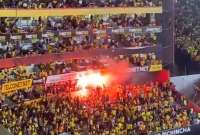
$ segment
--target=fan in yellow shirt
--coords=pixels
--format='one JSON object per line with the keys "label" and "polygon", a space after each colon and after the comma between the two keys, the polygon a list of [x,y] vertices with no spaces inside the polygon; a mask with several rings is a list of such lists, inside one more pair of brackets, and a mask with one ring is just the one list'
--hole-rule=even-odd
{"label": "fan in yellow shirt", "polygon": [[23,132],[20,130],[18,134],[19,135],[23,135]]}

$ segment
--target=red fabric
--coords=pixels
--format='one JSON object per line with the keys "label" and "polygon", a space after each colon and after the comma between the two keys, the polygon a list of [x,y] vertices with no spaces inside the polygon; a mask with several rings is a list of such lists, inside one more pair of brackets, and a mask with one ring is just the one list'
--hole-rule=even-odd
{"label": "red fabric", "polygon": [[17,58],[0,59],[0,68],[9,68],[23,65],[40,64],[45,64],[56,61],[63,61],[73,59],[79,59],[85,57],[85,58],[93,56],[97,56],[103,53],[107,55],[111,53],[110,50],[98,49],[94,50],[93,48],[93,51],[88,50],[86,51],[77,51],[72,53],[70,52],[55,54],[48,54],[32,56]]}
{"label": "red fabric", "polygon": [[90,58],[93,56],[102,56],[102,54],[106,55],[107,56],[113,56],[127,54],[132,54],[138,52],[155,51],[156,49],[156,47],[145,47],[147,48],[139,49],[140,48],[136,49],[99,49],[83,50],[79,51],[62,53],[56,54],[48,54],[32,56],[24,57],[20,58],[16,58],[0,59],[0,68],[9,68],[18,66],[22,65],[41,64],[45,64],[56,61],[64,61],[73,59],[88,58],[88,57]]}

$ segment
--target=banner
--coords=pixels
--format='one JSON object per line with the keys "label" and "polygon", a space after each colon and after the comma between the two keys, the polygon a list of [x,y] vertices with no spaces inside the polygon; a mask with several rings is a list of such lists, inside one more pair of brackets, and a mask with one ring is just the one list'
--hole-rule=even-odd
{"label": "banner", "polygon": [[151,65],[149,69],[150,72],[155,72],[163,70],[162,69],[162,64],[158,64],[160,65]]}
{"label": "banner", "polygon": [[[71,80],[75,80],[76,79],[76,75],[79,73],[81,73],[85,71],[81,71],[79,72],[74,72],[63,74],[48,76],[46,81],[46,85],[57,83],[64,82]],[[148,72],[149,70],[149,66],[145,66],[143,67],[137,67],[129,68],[128,72]]]}
{"label": "banner", "polygon": [[89,33],[89,31],[75,31],[75,34],[78,35],[88,35]]}
{"label": "banner", "polygon": [[130,28],[129,27],[128,32],[133,33],[139,33],[143,32],[142,28]]}
{"label": "banner", "polygon": [[162,28],[163,27],[159,26],[154,27],[156,26],[151,26],[147,27],[141,27],[139,28],[129,27],[115,28],[111,27],[107,28],[107,32],[108,30],[107,34],[111,34],[115,33],[113,34],[128,33],[134,33],[138,34],[145,33],[160,33],[162,32]]}
{"label": "banner", "polygon": [[61,31],[63,32],[59,32],[59,36],[71,36],[72,34],[72,32],[70,31]]}
{"label": "banner", "polygon": [[22,103],[25,105],[29,105],[40,102],[40,100],[41,102],[43,98],[37,98],[39,99],[29,100]]}
{"label": "banner", "polygon": [[144,32],[147,33],[158,33],[162,32],[162,27],[146,27],[145,29],[144,27]]}
{"label": "banner", "polygon": [[182,128],[171,129],[166,131],[160,131],[162,132],[151,134],[154,135],[199,135],[200,131],[200,125],[198,124],[199,125],[194,125]]}
{"label": "banner", "polygon": [[[91,34],[88,32],[91,30],[79,30],[63,31],[51,30],[53,31],[49,31],[42,33],[43,32],[33,33],[19,33],[18,35],[14,35],[8,34],[0,36],[0,41],[3,41],[7,39],[5,38],[9,38],[14,40],[29,39],[39,39],[39,37],[48,38],[52,38],[52,37],[57,35],[62,36],[66,36],[71,37],[73,33],[73,35],[87,35]],[[141,37],[142,33],[158,33],[162,32],[162,27],[160,26],[153,27],[151,26],[148,27],[142,27],[138,28],[130,27],[114,27],[108,27],[107,29],[101,30],[93,29],[93,34],[105,34],[110,35],[114,34],[127,33],[135,34]]]}
{"label": "banner", "polygon": [[129,68],[129,72],[148,72],[149,70],[149,66],[144,66],[142,67],[137,67]]}
{"label": "banner", "polygon": [[69,80],[74,80],[76,77],[77,72],[73,72],[71,73],[62,74],[56,75],[48,76],[46,81],[46,85],[55,83],[64,82],[65,82]]}
{"label": "banner", "polygon": [[36,35],[38,34],[28,34],[24,36],[26,37],[24,38],[30,39],[39,37]]}
{"label": "banner", "polygon": [[12,35],[10,38],[13,40],[18,40],[22,39],[22,36],[20,35]]}
{"label": "banner", "polygon": [[37,80],[33,80],[32,83],[35,84],[44,84],[45,80],[43,79],[39,79]]}
{"label": "banner", "polygon": [[0,36],[0,41],[5,41],[6,40],[6,36]]}
{"label": "banner", "polygon": [[93,33],[98,35],[99,34],[107,34],[107,31],[105,30],[93,30]]}
{"label": "banner", "polygon": [[54,31],[49,31],[46,33],[48,36],[49,37],[53,37],[55,35]]}
{"label": "banner", "polygon": [[32,80],[30,79],[25,79],[27,80],[16,81],[8,83],[3,84],[2,87],[2,93],[7,93],[18,90],[22,89],[29,88],[32,86]]}
{"label": "banner", "polygon": [[120,28],[118,29],[112,29],[112,33],[118,34],[121,33],[125,33],[125,28]]}

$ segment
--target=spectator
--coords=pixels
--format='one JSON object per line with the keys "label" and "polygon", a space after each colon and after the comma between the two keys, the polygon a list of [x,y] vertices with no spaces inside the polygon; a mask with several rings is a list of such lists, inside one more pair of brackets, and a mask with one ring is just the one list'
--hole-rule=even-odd
{"label": "spectator", "polygon": [[198,5],[200,4],[199,1],[191,0],[186,0],[184,1],[178,0],[176,4],[176,42],[177,48],[185,49],[189,55],[190,55],[193,60],[199,62],[200,60],[200,48],[198,34],[199,36],[199,29],[200,23],[197,21],[199,16],[199,7]]}
{"label": "spectator", "polygon": [[58,0],[60,1],[54,0],[43,1],[41,0],[28,0],[30,1],[24,0],[11,0],[7,1],[5,0],[1,0],[0,3],[0,8],[26,8],[24,9],[31,8],[35,9],[40,8],[69,8],[67,7],[74,8],[93,7],[114,7],[112,6],[119,7],[129,7],[129,6],[133,7],[140,6],[138,7],[151,6],[159,6],[161,5],[161,1],[159,0],[139,0],[141,1],[135,0],[125,0],[127,1],[119,0],[94,0]]}
{"label": "spectator", "polygon": [[[192,109],[187,108],[187,104],[180,104],[184,98],[178,97],[176,93],[169,82],[161,84],[156,83],[141,85],[135,85],[131,84],[123,85],[117,84],[103,90],[95,89],[90,91],[90,96],[83,98],[78,98],[71,96],[67,92],[59,91],[58,95],[44,98],[43,100],[30,104],[22,104],[16,105],[10,108],[4,107],[0,113],[0,123],[12,133],[15,134],[59,134],[64,132],[72,134],[80,134],[84,133],[91,134],[103,134],[107,135],[122,134],[145,134],[175,128],[185,127],[191,125],[194,121],[199,120],[195,112],[189,111]],[[68,86],[64,88],[68,91]]]}
{"label": "spectator", "polygon": [[41,79],[45,80],[46,77],[51,75],[55,75],[81,71],[89,69],[98,69],[105,68],[109,63],[108,59],[114,61],[120,62],[121,61],[125,61],[129,64],[130,68],[135,67],[141,67],[153,65],[162,64],[162,62],[155,57],[157,56],[153,53],[148,53],[150,54],[141,54],[125,55],[121,55],[114,57],[116,58],[105,57],[107,56],[101,57],[95,57],[88,59],[80,59],[70,60],[62,62],[54,62],[47,64],[42,64],[25,66],[21,66],[13,68],[6,69],[0,70],[0,84],[3,84],[8,82],[21,80],[26,79],[30,79],[37,80]]}
{"label": "spectator", "polygon": [[[142,34],[141,31],[139,35],[135,34],[132,32],[118,32],[118,30],[123,29],[129,29],[133,28],[137,29],[143,29],[140,27],[159,25],[159,23],[154,24],[154,23],[150,21],[150,16],[145,14],[141,15],[116,15],[107,17],[105,16],[78,17],[50,17],[46,19],[42,19],[40,16],[38,19],[31,18],[27,19],[19,18],[2,18],[0,31],[6,38],[0,42],[0,58],[7,58],[20,57],[34,55],[39,54],[54,53],[58,53],[71,52],[79,50],[85,50],[97,48],[103,48],[105,49],[110,48],[133,47],[141,47],[152,46],[157,44],[157,37],[156,33],[150,33]],[[104,33],[99,33],[100,30]],[[113,31],[111,33],[106,31]]]}

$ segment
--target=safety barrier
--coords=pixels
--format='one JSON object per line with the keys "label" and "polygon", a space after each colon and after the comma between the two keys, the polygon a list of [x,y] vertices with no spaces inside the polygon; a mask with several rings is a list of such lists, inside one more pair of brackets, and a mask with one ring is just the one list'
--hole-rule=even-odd
{"label": "safety barrier", "polygon": [[86,15],[91,15],[89,14],[95,15],[99,15],[110,14],[108,15],[115,14],[131,14],[154,13],[162,13],[162,7],[118,7],[114,8],[75,8],[57,9],[0,9],[0,17],[37,17],[41,16],[45,17],[50,16],[68,16],[75,15],[73,16]]}

